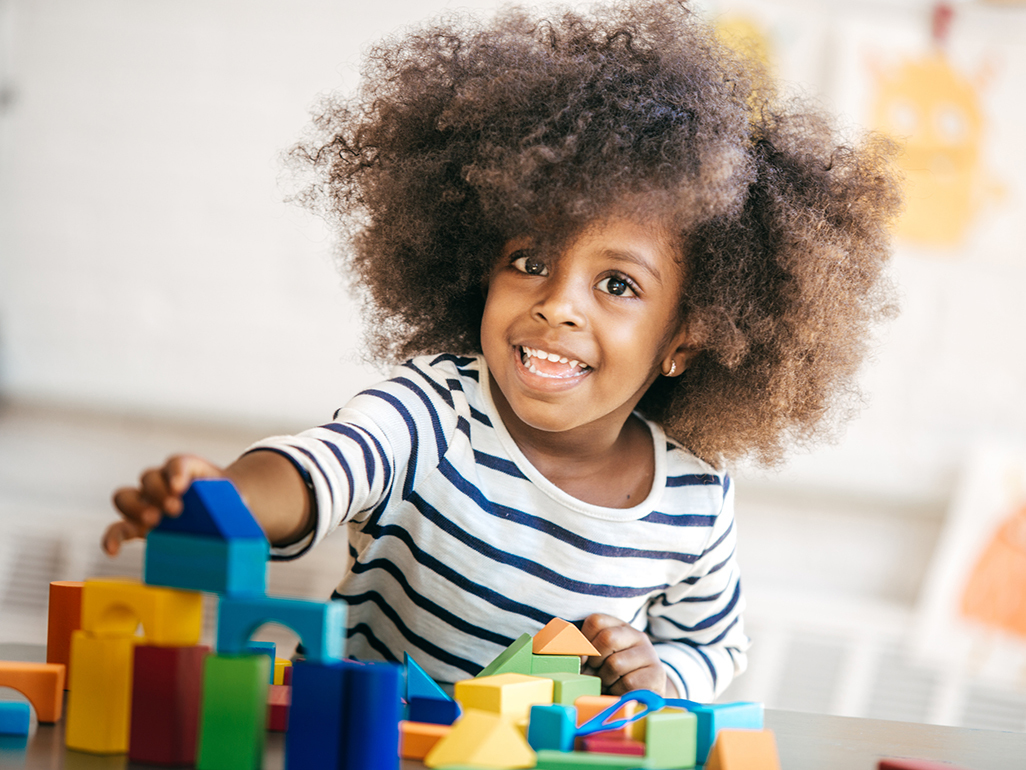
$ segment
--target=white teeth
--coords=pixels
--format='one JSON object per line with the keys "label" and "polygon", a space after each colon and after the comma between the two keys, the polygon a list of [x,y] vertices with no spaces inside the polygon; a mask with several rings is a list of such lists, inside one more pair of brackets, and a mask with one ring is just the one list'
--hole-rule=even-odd
{"label": "white teeth", "polygon": [[570,367],[573,368],[577,367],[579,364],[579,362],[575,360],[570,360],[569,363]]}
{"label": "white teeth", "polygon": [[566,357],[560,357],[559,360],[560,363],[568,363],[568,358]]}
{"label": "white teeth", "polygon": [[580,362],[558,354],[523,346],[521,347],[523,363],[528,370],[534,373],[539,373],[532,362],[533,358],[568,364],[571,370],[578,368],[579,366],[582,371],[590,367]]}

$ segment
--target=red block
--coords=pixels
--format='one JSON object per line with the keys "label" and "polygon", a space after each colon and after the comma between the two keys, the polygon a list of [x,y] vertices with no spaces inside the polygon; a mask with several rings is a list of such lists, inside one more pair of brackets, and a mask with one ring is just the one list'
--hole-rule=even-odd
{"label": "red block", "polygon": [[287,731],[289,709],[291,701],[291,686],[285,685],[269,685],[268,698],[268,710],[267,729],[271,731],[282,732]]}
{"label": "red block", "polygon": [[941,762],[917,759],[903,758],[884,758],[879,761],[878,766],[878,770],[965,770],[964,768]]}
{"label": "red block", "polygon": [[583,750],[587,752],[624,755],[644,756],[646,751],[646,743],[618,735],[604,734],[601,733],[583,737],[581,741]]}
{"label": "red block", "polygon": [[171,766],[189,766],[195,763],[202,690],[203,661],[210,651],[207,646],[164,647],[138,645],[134,651],[133,689],[129,747],[129,758],[133,762]]}
{"label": "red block", "polygon": [[70,650],[72,633],[81,628],[81,602],[83,582],[77,581],[52,581],[49,587],[48,621],[47,632],[47,653],[46,662],[66,665],[65,686],[66,689],[70,680]]}

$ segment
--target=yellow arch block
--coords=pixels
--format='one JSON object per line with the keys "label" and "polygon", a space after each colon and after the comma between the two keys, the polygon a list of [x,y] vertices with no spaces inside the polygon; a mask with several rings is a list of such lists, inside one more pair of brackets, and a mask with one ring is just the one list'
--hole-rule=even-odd
{"label": "yellow arch block", "polygon": [[0,661],[0,687],[9,687],[21,693],[29,700],[36,712],[38,722],[55,724],[60,718],[62,712],[66,665],[53,663],[39,663]]}
{"label": "yellow arch block", "polygon": [[191,646],[198,643],[202,628],[202,598],[200,593],[150,585],[129,579],[97,579],[85,581],[82,592],[81,628],[94,637],[103,638],[134,636],[138,625],[142,625],[144,643],[171,646]]}
{"label": "yellow arch block", "polygon": [[553,680],[546,678],[536,677],[513,673],[508,673],[485,677],[463,680],[455,684],[454,698],[466,709],[473,709],[502,715],[514,721],[529,718],[531,706],[538,704],[549,705],[553,700]]}

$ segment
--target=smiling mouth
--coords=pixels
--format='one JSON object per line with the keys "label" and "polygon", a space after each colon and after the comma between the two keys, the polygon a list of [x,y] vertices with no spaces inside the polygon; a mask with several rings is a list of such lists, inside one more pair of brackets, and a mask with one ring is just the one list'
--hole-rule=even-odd
{"label": "smiling mouth", "polygon": [[522,346],[518,348],[522,365],[530,372],[542,377],[560,379],[575,377],[591,370],[590,366],[582,362],[542,350]]}

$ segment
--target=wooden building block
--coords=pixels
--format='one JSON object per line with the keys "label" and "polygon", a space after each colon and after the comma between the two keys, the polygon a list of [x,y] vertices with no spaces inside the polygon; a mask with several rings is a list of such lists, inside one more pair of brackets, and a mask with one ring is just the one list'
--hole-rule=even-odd
{"label": "wooden building block", "polygon": [[697,717],[692,713],[678,708],[664,708],[656,712],[651,713],[642,719],[646,762],[646,766],[652,768],[670,768],[689,767],[696,764],[697,742]]}
{"label": "wooden building block", "polygon": [[72,639],[71,660],[72,679],[68,696],[68,711],[65,726],[65,743],[68,748],[98,754],[127,754],[129,744],[133,651],[138,638],[133,636],[117,637],[94,637],[84,630],[74,632]]}
{"label": "wooden building block", "polygon": [[[620,735],[613,736],[601,733],[582,737],[581,742],[584,751],[593,753],[625,755],[640,757],[645,757],[646,743]],[[685,766],[681,763],[674,767]]]}
{"label": "wooden building block", "polygon": [[461,714],[460,704],[451,699],[428,698],[415,696],[407,700],[408,714],[407,719],[412,722],[441,724],[446,725],[451,725],[458,719]]}
{"label": "wooden building block", "polygon": [[564,768],[571,768],[575,770],[635,770],[642,765],[636,756],[619,754],[602,754],[576,751],[572,752],[562,752],[550,750],[537,751],[536,767],[540,770],[560,770]]}
{"label": "wooden building block", "polygon": [[696,763],[704,764],[719,731],[724,728],[736,728],[758,730],[763,729],[763,707],[762,703],[736,702],[723,704],[693,704],[688,710],[697,717]]}
{"label": "wooden building block", "polygon": [[581,674],[562,673],[547,673],[546,677],[554,681],[553,702],[566,705],[573,705],[578,698],[584,696],[599,696],[601,692],[601,681],[599,677]]}
{"label": "wooden building block", "polygon": [[[599,695],[595,696],[581,696],[573,703],[577,709],[578,727],[612,706],[620,700],[619,696],[607,695]],[[605,721],[610,722],[617,720],[629,718],[643,708],[638,702],[629,702],[624,704]],[[614,730],[604,731],[600,734],[606,735],[620,735],[624,737],[633,737],[634,722]]]}
{"label": "wooden building block", "polygon": [[144,643],[163,646],[191,646],[198,643],[202,627],[202,596],[198,593],[148,585],[129,579],[86,580],[82,590],[82,630],[97,638],[134,636],[138,626],[142,624]]}
{"label": "wooden building block", "polygon": [[931,761],[927,760],[910,758],[884,758],[878,761],[877,770],[968,770],[961,766],[956,766],[946,762]]}
{"label": "wooden building block", "polygon": [[0,661],[0,687],[9,687],[19,692],[27,698],[36,712],[37,720],[42,723],[55,723],[61,718],[66,677],[65,665],[54,663],[38,663],[7,661]]}
{"label": "wooden building block", "polygon": [[510,720],[496,713],[469,710],[431,750],[424,759],[425,767],[436,768],[454,765],[469,765],[485,768],[532,768],[535,763],[535,753],[530,747],[523,736]]}
{"label": "wooden building block", "polygon": [[331,661],[322,663],[311,661],[297,660],[292,667],[293,674],[289,721],[285,745],[285,767],[289,770],[336,770],[342,766],[344,728],[348,720],[345,676],[348,669],[356,664],[350,661]]}
{"label": "wooden building block", "polygon": [[346,693],[347,703],[346,741],[341,770],[399,770],[399,724],[401,717],[402,667],[393,663],[375,662],[354,665],[347,673]]}
{"label": "wooden building block", "polygon": [[262,595],[266,592],[269,543],[262,539],[239,539],[225,540],[217,537],[162,531],[158,528],[147,536],[143,576],[146,583],[188,590],[203,591],[232,596]]}
{"label": "wooden building block", "polygon": [[218,608],[217,648],[218,654],[233,655],[242,652],[251,635],[265,622],[277,622],[292,630],[299,636],[306,651],[306,660],[313,662],[326,662],[342,660],[345,635],[346,604],[340,601],[321,601],[263,596],[222,596]]}
{"label": "wooden building block", "polygon": [[555,618],[534,635],[532,648],[534,654],[558,655],[597,656],[599,652],[575,625],[561,619]]}
{"label": "wooden building block", "polygon": [[280,658],[275,658],[273,676],[274,680],[272,683],[276,685],[286,685],[291,684],[291,680],[286,681],[286,674],[291,674],[291,668],[292,664],[291,660]]}
{"label": "wooden building block", "polygon": [[266,539],[263,532],[232,483],[226,479],[200,479],[193,482],[182,497],[183,509],[179,516],[165,516],[154,531],[210,536],[225,540],[242,539]]}
{"label": "wooden building block", "polygon": [[705,770],[780,770],[780,764],[773,732],[769,730],[760,730],[725,728],[719,731],[711,751],[705,764]]}
{"label": "wooden building block", "polygon": [[524,633],[485,667],[482,671],[478,673],[477,677],[484,677],[507,673],[516,673],[526,675],[531,675],[532,661],[532,652],[533,640],[529,634]]}
{"label": "wooden building block", "polygon": [[207,646],[165,647],[137,645],[134,650],[129,747],[129,757],[132,762],[169,766],[190,766],[195,763],[204,660],[211,650]]}
{"label": "wooden building block", "polygon": [[562,751],[573,751],[576,731],[576,709],[572,706],[557,704],[532,706],[527,731],[528,744],[536,751],[546,749]]}
{"label": "wooden building block", "polygon": [[202,705],[196,767],[200,770],[259,770],[262,765],[265,736],[270,662],[265,654],[228,656],[212,653],[206,657],[204,667]]}
{"label": "wooden building block", "polygon": [[404,696],[408,702],[413,698],[418,698],[448,700],[453,700],[423,669],[408,653],[404,653],[405,679]]}
{"label": "wooden building block", "polygon": [[[49,590],[46,663],[63,664],[67,669],[70,664],[71,633],[81,628],[82,581],[52,581]],[[69,678],[66,672],[64,685],[67,686]]]}
{"label": "wooden building block", "polygon": [[29,704],[21,701],[0,701],[0,736],[28,736],[31,718],[31,710]]}
{"label": "wooden building block", "polygon": [[400,742],[399,754],[401,758],[423,760],[438,741],[450,732],[452,728],[448,725],[423,723],[402,720],[399,724]]}
{"label": "wooden building block", "polygon": [[267,727],[268,731],[283,732],[287,731],[289,713],[291,701],[291,686],[271,684],[269,688],[268,699],[268,712]]}
{"label": "wooden building block", "polygon": [[273,642],[259,641],[250,641],[246,644],[245,651],[250,654],[254,654],[258,653],[267,655],[271,663],[270,668],[270,673],[269,684],[274,684],[276,658],[276,646]]}
{"label": "wooden building block", "polygon": [[581,657],[574,655],[560,655],[550,654],[548,655],[532,655],[531,670],[531,675],[545,677],[552,673],[580,674],[581,666]]}
{"label": "wooden building block", "polygon": [[551,679],[528,676],[510,673],[459,681],[455,685],[455,697],[461,704],[465,710],[472,709],[501,714],[514,720],[528,718],[531,706],[538,704],[552,704],[553,683]]}

